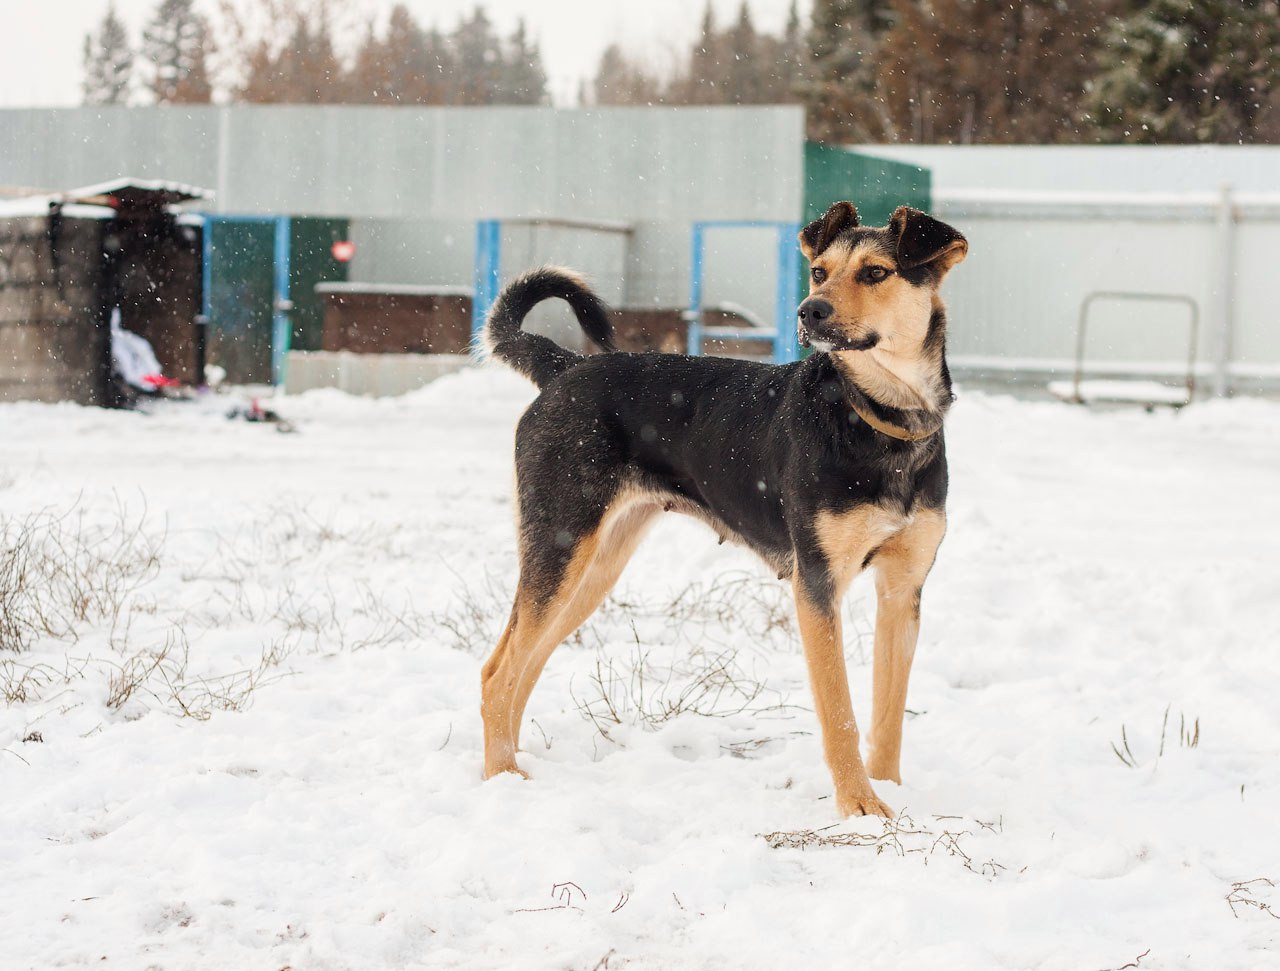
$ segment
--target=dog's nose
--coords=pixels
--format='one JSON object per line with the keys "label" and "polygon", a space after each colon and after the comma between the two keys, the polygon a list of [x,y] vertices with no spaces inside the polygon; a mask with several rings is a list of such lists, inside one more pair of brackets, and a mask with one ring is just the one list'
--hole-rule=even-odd
{"label": "dog's nose", "polygon": [[801,321],[813,324],[818,324],[830,318],[833,314],[833,307],[827,300],[816,298],[808,298],[798,307],[798,315]]}

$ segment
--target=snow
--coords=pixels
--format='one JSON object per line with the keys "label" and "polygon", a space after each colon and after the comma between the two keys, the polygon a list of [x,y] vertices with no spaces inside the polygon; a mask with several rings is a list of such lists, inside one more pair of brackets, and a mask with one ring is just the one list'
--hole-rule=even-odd
{"label": "snow", "polygon": [[1064,400],[1075,400],[1077,392],[1082,402],[1099,403],[1118,403],[1185,405],[1190,401],[1187,386],[1176,387],[1155,381],[1103,379],[1083,379],[1077,384],[1072,381],[1050,381],[1047,389],[1055,396]]}
{"label": "snow", "polygon": [[[1256,400],[1200,403],[1177,413],[1089,409],[962,392],[947,426],[953,483],[948,536],[925,592],[923,630],[909,697],[902,785],[876,783],[899,820],[836,819],[784,586],[743,551],[720,545],[705,527],[673,516],[656,527],[601,614],[555,654],[531,702],[521,761],[533,778],[481,781],[478,671],[505,617],[515,580],[510,461],[513,425],[533,391],[497,367],[458,373],[401,399],[366,400],[322,390],[271,402],[300,432],[226,419],[227,399],[167,406],[148,416],[59,405],[0,405],[0,516],[13,550],[17,524],[130,564],[117,618],[97,614],[0,656],[0,687],[28,696],[0,709],[0,907],[6,915],[4,967],[651,968],[1274,968],[1280,935],[1280,844],[1275,819],[1280,797],[1279,627],[1280,405]],[[849,598],[845,625],[856,712],[868,724],[873,596],[861,580]]]}

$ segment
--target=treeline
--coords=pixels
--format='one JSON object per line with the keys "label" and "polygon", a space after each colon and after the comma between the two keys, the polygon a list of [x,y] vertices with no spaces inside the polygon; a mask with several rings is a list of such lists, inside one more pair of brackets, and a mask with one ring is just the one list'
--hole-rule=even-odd
{"label": "treeline", "polygon": [[[584,84],[578,98],[583,104],[803,104],[810,138],[832,142],[1013,143],[1280,143],[1280,0],[834,0],[815,0],[805,24],[794,1],[780,33],[758,31],[745,0],[734,19],[720,25],[707,2],[698,37],[664,71],[617,44],[604,51],[593,80]],[[269,33],[256,33],[230,0],[221,0],[230,39],[221,55],[222,88],[233,101],[416,104],[536,104],[548,101],[541,56],[522,25],[508,37],[499,36],[479,5],[447,32],[420,24],[399,4],[381,31],[368,24],[354,54],[345,62],[333,50],[333,0],[267,0]],[[189,0],[161,0],[135,57],[114,11],[85,43],[86,102],[107,103],[128,98],[131,68],[140,61],[142,87],[158,102],[210,100],[211,31]]]}
{"label": "treeline", "polygon": [[97,31],[85,37],[83,99],[86,104],[128,104],[138,86],[153,103],[207,103],[213,101],[215,73],[230,101],[253,103],[348,103],[450,105],[541,104],[548,100],[540,53],[521,22],[509,36],[500,35],[480,5],[448,31],[419,24],[405,5],[397,3],[381,31],[366,23],[353,56],[341,57],[335,43],[339,20],[346,29],[350,18],[335,0],[262,0],[245,6],[222,0],[218,37],[194,0],[159,0],[137,46],[132,45],[112,3]]}

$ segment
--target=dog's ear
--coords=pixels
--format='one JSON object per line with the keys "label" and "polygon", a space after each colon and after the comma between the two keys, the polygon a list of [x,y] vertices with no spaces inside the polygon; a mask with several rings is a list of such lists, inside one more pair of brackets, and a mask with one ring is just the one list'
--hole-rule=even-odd
{"label": "dog's ear", "polygon": [[856,208],[846,200],[832,205],[823,217],[810,223],[800,232],[799,239],[800,247],[806,258],[811,260],[822,252],[840,233],[859,226],[859,218]]}
{"label": "dog's ear", "polygon": [[909,269],[928,264],[933,264],[943,274],[967,256],[968,244],[964,236],[952,227],[920,211],[907,207],[898,207],[890,217],[889,230],[897,239],[897,261],[902,268]]}

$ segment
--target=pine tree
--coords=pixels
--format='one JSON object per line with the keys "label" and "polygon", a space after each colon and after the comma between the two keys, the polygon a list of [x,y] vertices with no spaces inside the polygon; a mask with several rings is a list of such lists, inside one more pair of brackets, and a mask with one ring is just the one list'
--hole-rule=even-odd
{"label": "pine tree", "polygon": [[86,34],[83,47],[84,78],[82,84],[83,100],[86,105],[123,104],[128,100],[132,69],[133,56],[124,26],[116,14],[114,3],[109,4],[96,36]]}
{"label": "pine tree", "polygon": [[763,63],[761,44],[752,21],[747,0],[741,0],[737,22],[725,33],[721,46],[726,60],[723,67],[724,89],[721,102],[729,104],[757,104],[762,102],[766,86],[761,71],[769,69]]}
{"label": "pine tree", "polygon": [[810,73],[802,85],[808,112],[809,138],[820,141],[874,140],[887,123],[874,102],[875,77],[871,62],[884,31],[893,19],[888,0],[815,0],[809,33]]}
{"label": "pine tree", "polygon": [[1098,74],[1089,85],[1084,105],[1087,120],[1102,139],[1135,142],[1255,142],[1273,137],[1280,126],[1280,17],[1280,5],[1274,0],[1155,0],[1107,29]]}
{"label": "pine tree", "polygon": [[448,39],[455,58],[449,104],[484,105],[493,103],[500,86],[504,63],[500,40],[483,8],[477,5],[470,18],[462,19]]}
{"label": "pine tree", "polygon": [[143,34],[142,55],[151,66],[147,86],[156,103],[207,103],[212,99],[212,89],[207,64],[207,56],[211,49],[211,35],[207,21],[193,9],[194,0],[161,0]]}
{"label": "pine tree", "polygon": [[404,4],[396,4],[390,13],[385,40],[377,47],[381,77],[380,100],[398,104],[417,104],[430,103],[430,82],[427,59],[427,35]]}
{"label": "pine tree", "polygon": [[366,23],[365,35],[355,53],[352,65],[346,80],[346,100],[351,103],[361,104],[382,103],[392,99],[391,86],[385,67],[388,58],[383,49],[383,42],[377,35],[374,24],[371,20]]}
{"label": "pine tree", "polygon": [[496,94],[496,101],[503,104],[532,105],[545,103],[547,95],[546,89],[547,77],[543,67],[539,49],[528,37],[525,21],[520,19],[503,52],[501,76]]}
{"label": "pine tree", "polygon": [[259,40],[249,55],[245,80],[238,93],[241,100],[257,103],[332,103],[345,101],[349,84],[334,50],[330,22],[326,7],[314,19],[301,12],[295,13],[290,35],[277,52],[266,39]]}
{"label": "pine tree", "polygon": [[638,105],[660,103],[663,95],[661,82],[655,77],[650,75],[639,65],[626,56],[618,45],[612,43],[603,53],[592,86],[595,105]]}
{"label": "pine tree", "polygon": [[725,79],[723,41],[715,26],[714,12],[710,0],[707,0],[698,38],[691,50],[686,74],[675,87],[678,92],[678,100],[688,104],[725,104]]}
{"label": "pine tree", "polygon": [[1104,28],[1124,0],[1076,0],[1068,7],[1057,0],[1002,0],[998,3],[969,0],[895,0],[893,24],[880,40],[873,57],[874,87],[862,104],[864,127],[870,140],[904,140],[929,143],[1032,143],[1079,142],[1084,136],[1075,120],[1085,86],[1101,53]]}
{"label": "pine tree", "polygon": [[805,49],[797,0],[792,0],[783,34],[775,44],[772,61],[772,72],[769,78],[770,90],[768,100],[772,103],[793,103],[799,99],[799,94],[809,80],[809,68],[810,60]]}

